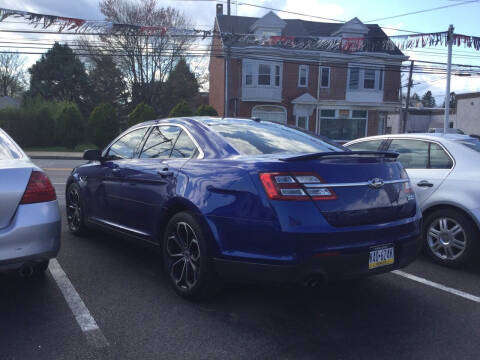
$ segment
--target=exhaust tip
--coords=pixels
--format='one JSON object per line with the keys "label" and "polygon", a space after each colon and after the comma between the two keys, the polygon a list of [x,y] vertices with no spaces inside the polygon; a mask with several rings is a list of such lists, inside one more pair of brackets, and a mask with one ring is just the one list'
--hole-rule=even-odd
{"label": "exhaust tip", "polygon": [[22,266],[19,270],[19,275],[24,278],[28,278],[32,276],[34,272],[34,266],[32,265],[33,264],[27,263],[23,265]]}

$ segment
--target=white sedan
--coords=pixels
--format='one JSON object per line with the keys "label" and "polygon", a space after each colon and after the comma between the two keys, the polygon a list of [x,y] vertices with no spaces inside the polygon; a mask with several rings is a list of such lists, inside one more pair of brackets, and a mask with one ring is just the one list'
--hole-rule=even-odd
{"label": "white sedan", "polygon": [[349,142],[345,146],[352,150],[391,151],[400,153],[398,159],[406,170],[413,184],[418,203],[422,209],[424,218],[424,236],[427,254],[438,263],[450,266],[458,266],[465,263],[480,247],[480,141],[467,135],[431,133],[427,134],[405,134],[385,135],[363,138]]}

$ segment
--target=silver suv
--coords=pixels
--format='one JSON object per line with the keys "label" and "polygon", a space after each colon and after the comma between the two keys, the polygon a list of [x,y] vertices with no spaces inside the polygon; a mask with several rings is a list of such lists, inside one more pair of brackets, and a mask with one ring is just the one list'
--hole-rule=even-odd
{"label": "silver suv", "polygon": [[465,263],[476,251],[480,246],[480,141],[467,135],[431,133],[427,134],[408,134],[386,135],[363,138],[349,142],[344,145],[352,150],[394,151],[399,153],[399,160],[406,170],[411,180],[419,204],[422,209],[424,218],[424,236],[426,252],[432,259],[441,264],[451,266],[458,266]]}

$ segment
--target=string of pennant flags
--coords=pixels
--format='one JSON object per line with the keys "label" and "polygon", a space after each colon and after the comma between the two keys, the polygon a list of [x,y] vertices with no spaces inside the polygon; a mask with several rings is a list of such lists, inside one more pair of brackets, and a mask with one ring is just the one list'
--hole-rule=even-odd
{"label": "string of pennant flags", "polygon": [[0,8],[0,23],[9,18],[21,18],[27,21],[34,26],[44,29],[53,28],[60,32],[69,31],[73,31],[77,33],[100,32],[107,34],[115,35],[119,34],[136,35],[169,36],[200,36],[204,38],[208,37],[212,35],[212,31],[208,30],[192,29],[186,29],[173,27],[155,26],[145,26],[139,25],[118,23],[107,21],[97,21],[43,14],[28,12],[25,11]]}
{"label": "string of pennant flags", "polygon": [[[220,34],[224,42],[233,45],[237,43],[247,45],[281,47],[298,49],[351,52],[368,51],[366,52],[404,50],[429,46],[448,45],[448,31],[432,33],[423,33],[393,36],[386,38],[355,38],[274,36],[264,39],[260,39],[252,34],[244,34],[224,33]],[[22,18],[31,24],[42,29],[55,28],[58,32],[71,31],[78,33],[100,32],[106,34],[116,35],[120,34],[154,36],[198,36],[204,38],[218,35],[215,31],[209,30],[192,29],[158,26],[146,26],[105,21],[98,21],[29,12],[25,11],[0,8],[0,23],[9,17]],[[480,37],[458,34],[453,33],[453,45],[480,50]]]}

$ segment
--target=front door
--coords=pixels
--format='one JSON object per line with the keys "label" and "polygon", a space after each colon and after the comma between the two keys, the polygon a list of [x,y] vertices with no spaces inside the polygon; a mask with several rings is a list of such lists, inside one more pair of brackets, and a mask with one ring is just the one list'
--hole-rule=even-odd
{"label": "front door", "polygon": [[451,158],[439,144],[421,139],[393,139],[388,150],[400,153],[398,160],[402,163],[408,174],[415,191],[418,202],[421,208],[426,200],[434,193],[449,174],[453,166],[453,162]]}

